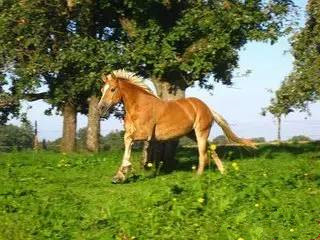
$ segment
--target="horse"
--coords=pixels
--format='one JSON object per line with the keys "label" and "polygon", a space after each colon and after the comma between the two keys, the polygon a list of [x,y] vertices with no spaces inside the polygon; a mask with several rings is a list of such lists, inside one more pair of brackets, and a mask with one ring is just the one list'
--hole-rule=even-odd
{"label": "horse", "polygon": [[[120,102],[124,105],[125,112],[124,123],[125,132],[124,139],[125,149],[121,165],[116,174],[112,180],[114,183],[125,182],[127,173],[131,171],[132,166],[130,159],[132,145],[134,141],[146,141],[147,143],[153,140],[163,141],[180,138],[185,135],[196,141],[198,146],[199,160],[197,174],[201,175],[208,161],[207,150],[207,140],[214,121],[221,127],[228,139],[232,142],[251,147],[255,145],[249,140],[238,137],[231,129],[225,119],[199,99],[193,97],[174,100],[162,100],[152,92],[152,91],[145,83],[145,79],[139,76],[134,73],[123,70],[116,70],[108,74],[103,74],[102,77],[104,84],[101,90],[102,94],[101,98],[98,104],[98,108],[101,114],[108,112],[113,106]],[[214,150],[213,151],[212,157],[219,171],[223,174],[224,170],[223,164]]]}

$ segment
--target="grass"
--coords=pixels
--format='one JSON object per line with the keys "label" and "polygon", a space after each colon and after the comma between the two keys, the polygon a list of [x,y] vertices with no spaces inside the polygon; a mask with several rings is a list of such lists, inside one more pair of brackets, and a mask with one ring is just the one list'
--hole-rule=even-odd
{"label": "grass", "polygon": [[[177,170],[169,174],[164,174],[154,177],[152,172],[136,171],[139,177],[126,184],[114,185],[110,181],[118,166],[122,152],[117,151],[98,154],[78,154],[66,155],[50,152],[26,152],[0,153],[0,239],[9,240],[30,239],[203,239],[231,240],[278,239],[296,239],[300,240],[315,239],[320,233],[320,226],[316,220],[320,220],[320,143],[300,145],[262,146],[254,153],[234,148],[218,149],[228,171],[226,175],[220,175],[211,165],[202,177],[197,177],[192,169],[197,160],[196,149],[181,149],[178,154],[180,162]],[[140,153],[134,153],[132,157],[137,169],[140,157]]]}

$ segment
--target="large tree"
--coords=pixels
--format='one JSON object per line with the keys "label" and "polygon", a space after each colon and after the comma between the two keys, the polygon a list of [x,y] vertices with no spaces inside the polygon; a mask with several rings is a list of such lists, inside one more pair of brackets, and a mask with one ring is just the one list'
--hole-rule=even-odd
{"label": "large tree", "polygon": [[279,112],[285,115],[294,110],[297,109],[301,111],[308,111],[308,104],[320,100],[320,2],[316,0],[309,0],[307,7],[307,20],[304,27],[297,33],[295,35],[292,40],[292,51],[294,58],[294,69],[286,79],[282,83],[280,87],[276,92],[276,96],[272,100],[270,106],[266,109],[278,109]]}
{"label": "large tree", "polygon": [[289,0],[265,1],[257,0],[245,1],[235,0],[231,1],[225,0],[215,0],[209,1],[199,0],[195,1],[163,0],[150,0],[148,1],[124,1],[119,10],[118,20],[126,33],[124,47],[125,53],[128,58],[128,64],[151,79],[156,86],[159,95],[164,98],[172,98],[184,96],[184,90],[198,80],[201,87],[211,88],[214,81],[220,81],[226,84],[232,84],[232,72],[238,65],[239,49],[251,40],[270,40],[274,42],[288,30],[289,25],[286,25],[293,2]]}
{"label": "large tree", "polygon": [[[249,40],[269,40],[274,41],[286,31],[285,21],[293,2],[286,0],[263,1],[259,0],[243,1],[210,0],[184,1],[173,0],[123,1],[69,1],[59,0],[39,1],[33,0],[27,1],[23,0],[17,1],[10,0],[2,2],[0,21],[0,48],[2,61],[13,73],[14,92],[22,94],[38,94],[39,87],[46,86],[48,90],[46,95],[52,105],[62,111],[64,116],[71,116],[66,123],[71,132],[65,135],[75,139],[75,116],[78,106],[86,105],[81,100],[90,98],[95,106],[97,89],[96,79],[102,65],[106,65],[105,70],[110,70],[114,67],[125,67],[138,72],[153,80],[159,96],[165,99],[184,97],[184,90],[198,80],[201,87],[212,88],[214,81],[221,81],[226,84],[231,84],[233,71],[237,66],[239,49]],[[72,139],[66,139],[66,143],[71,144],[70,151],[72,148]],[[98,122],[95,116],[92,122]]]}
{"label": "large tree", "polygon": [[[109,1],[102,4],[96,1],[67,1],[61,0],[39,1],[32,0],[30,1],[9,1],[2,5],[0,18],[1,24],[0,39],[1,63],[4,67],[2,72],[11,72],[10,77],[13,84],[12,89],[16,99],[22,99],[31,94],[36,98],[46,97],[46,101],[55,109],[62,112],[64,119],[62,150],[67,152],[75,150],[76,124],[77,112],[89,113],[88,134],[88,149],[94,151],[98,150],[99,129],[100,119],[95,107],[97,103],[97,94],[99,90],[99,81],[102,69],[110,71],[112,68],[110,64],[115,57],[113,46],[115,42],[110,40],[114,32],[110,32],[107,27],[110,22],[109,12],[110,6]],[[39,94],[39,89],[47,89],[46,94]]]}
{"label": "large tree", "polygon": [[113,19],[114,9],[110,1],[98,1],[90,0],[88,1],[69,1],[68,7],[74,27],[73,32],[78,36],[76,43],[69,47],[66,57],[70,59],[82,74],[80,74],[82,85],[79,89],[85,90],[88,95],[88,106],[84,108],[82,112],[88,115],[88,120],[86,142],[86,146],[89,151],[98,151],[100,134],[100,115],[97,109],[97,105],[99,100],[100,88],[100,81],[96,81],[100,78],[102,69],[109,72],[114,69],[119,62],[116,47],[117,43],[116,40],[118,33],[116,23]]}
{"label": "large tree", "polygon": [[57,85],[57,81],[65,82],[67,74],[63,70],[58,59],[64,45],[68,43],[68,36],[66,32],[69,23],[66,17],[68,13],[65,10],[65,4],[61,1],[9,1],[1,4],[0,24],[1,26],[0,32],[1,52],[1,64],[3,67],[2,72],[7,73],[11,81],[11,92],[16,100],[25,99],[25,96],[31,94],[38,97],[39,99],[43,99],[44,95],[39,93],[39,89],[44,87],[48,89],[45,95],[51,100],[53,104],[56,103],[59,92],[52,86],[52,82]]}
{"label": "large tree", "polygon": [[[186,88],[193,85],[197,81],[200,87],[211,89],[215,81],[225,84],[232,84],[232,73],[238,67],[239,51],[248,41],[254,40],[275,42],[281,36],[287,33],[289,26],[288,20],[293,12],[293,2],[289,0],[272,0],[268,1],[256,0],[243,1],[239,0],[187,0],[183,1],[175,0],[164,0],[126,1],[118,1],[118,14],[117,18],[125,34],[123,38],[124,45],[122,50],[127,58],[127,66],[151,79],[156,87],[158,95],[164,99],[174,99],[184,97]],[[176,143],[165,146],[156,154],[165,153],[174,153],[170,149],[175,149]],[[161,159],[165,160],[171,158],[172,154]]]}

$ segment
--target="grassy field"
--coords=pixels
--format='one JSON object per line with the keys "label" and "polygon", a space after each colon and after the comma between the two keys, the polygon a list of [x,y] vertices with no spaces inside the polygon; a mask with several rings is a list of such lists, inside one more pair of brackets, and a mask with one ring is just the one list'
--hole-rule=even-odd
{"label": "grassy field", "polygon": [[203,176],[197,177],[191,167],[197,162],[196,149],[180,149],[178,156],[180,163],[177,170],[168,174],[161,174],[155,177],[153,171],[145,172],[139,169],[140,153],[133,153],[133,159],[137,166],[136,177],[126,184],[114,185],[110,181],[118,166],[122,152],[106,152],[95,155],[83,154],[66,155],[50,152],[26,152],[0,153],[0,239],[9,240],[30,239],[183,239],[251,240],[258,239],[279,239],[283,240],[296,239],[302,240],[315,239],[320,233],[319,223],[320,217],[320,143],[299,145],[261,146],[255,153],[235,148],[218,149],[228,171],[226,175],[220,175],[212,165]]}

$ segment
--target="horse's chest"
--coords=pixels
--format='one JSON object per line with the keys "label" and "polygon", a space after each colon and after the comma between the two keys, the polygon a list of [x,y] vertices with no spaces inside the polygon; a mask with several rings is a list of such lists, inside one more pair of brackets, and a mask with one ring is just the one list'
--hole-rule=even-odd
{"label": "horse's chest", "polygon": [[131,115],[133,116],[126,116],[124,123],[125,123],[125,129],[128,134],[132,135],[133,138],[140,138],[138,139],[144,138],[148,139],[149,138],[153,135],[154,127],[154,122],[151,117],[147,118],[142,118],[135,115]]}

